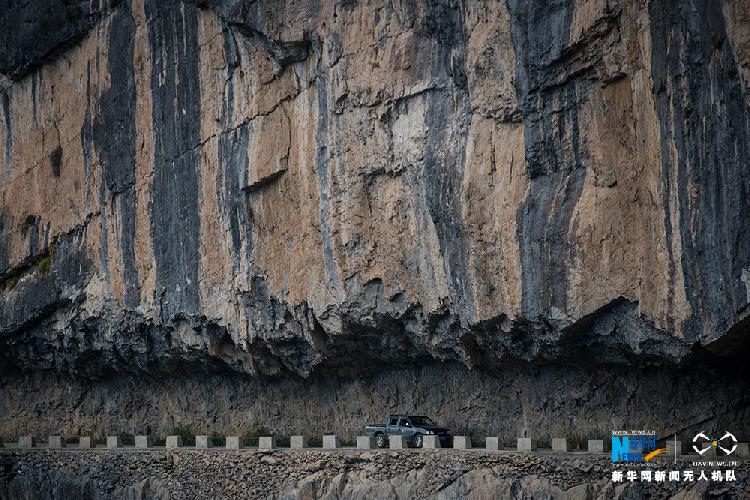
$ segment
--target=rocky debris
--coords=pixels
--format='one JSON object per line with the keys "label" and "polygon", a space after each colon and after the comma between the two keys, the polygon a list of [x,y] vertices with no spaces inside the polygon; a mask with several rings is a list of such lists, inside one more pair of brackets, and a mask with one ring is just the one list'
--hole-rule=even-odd
{"label": "rocky debris", "polygon": [[[83,452],[74,450],[60,451],[11,452],[0,450],[0,499],[35,496],[65,498],[285,498],[496,498],[500,497],[597,498],[628,498],[629,494],[647,491],[651,498],[671,498],[679,493],[684,498],[704,498],[700,495],[724,492],[724,498],[738,498],[748,485],[750,466],[746,461],[737,468],[737,482],[733,484],[654,483],[646,486],[637,483],[630,485],[614,484],[610,481],[612,466],[608,457],[493,454],[479,452],[433,451],[287,451],[136,451]],[[687,462],[681,462],[675,467],[688,467]]]}

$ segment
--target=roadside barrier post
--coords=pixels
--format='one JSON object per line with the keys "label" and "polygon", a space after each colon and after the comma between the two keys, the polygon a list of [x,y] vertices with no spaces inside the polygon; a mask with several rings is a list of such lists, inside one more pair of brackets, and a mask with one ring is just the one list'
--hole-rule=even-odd
{"label": "roadside barrier post", "polygon": [[536,443],[530,438],[517,438],[517,451],[522,452],[530,452],[536,450]]}
{"label": "roadside barrier post", "polygon": [[308,447],[307,440],[306,436],[290,436],[290,449],[303,449]]}

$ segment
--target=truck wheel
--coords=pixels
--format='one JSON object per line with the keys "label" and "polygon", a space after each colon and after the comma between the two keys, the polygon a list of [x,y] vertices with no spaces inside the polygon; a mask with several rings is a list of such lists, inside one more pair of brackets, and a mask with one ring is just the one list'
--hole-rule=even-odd
{"label": "truck wheel", "polygon": [[423,444],[423,436],[420,434],[416,434],[414,438],[414,446],[417,448],[422,448]]}
{"label": "truck wheel", "polygon": [[377,433],[375,436],[376,442],[376,446],[379,448],[385,448],[386,446],[386,438],[384,434],[382,433]]}

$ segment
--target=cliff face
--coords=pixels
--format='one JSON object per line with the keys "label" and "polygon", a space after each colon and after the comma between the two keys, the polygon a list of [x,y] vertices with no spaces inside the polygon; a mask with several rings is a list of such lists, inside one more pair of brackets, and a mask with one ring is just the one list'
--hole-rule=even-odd
{"label": "cliff face", "polygon": [[507,360],[560,363],[681,363],[697,347],[732,356],[746,346],[750,288],[750,1],[604,0],[358,2],[206,0],[106,0],[97,5],[81,0],[62,7],[53,1],[15,2],[0,15],[0,176],[0,365],[5,374],[53,372],[81,380],[123,373],[165,375],[201,371],[309,377],[319,369],[363,369],[400,363],[429,364],[442,359],[497,373]]}

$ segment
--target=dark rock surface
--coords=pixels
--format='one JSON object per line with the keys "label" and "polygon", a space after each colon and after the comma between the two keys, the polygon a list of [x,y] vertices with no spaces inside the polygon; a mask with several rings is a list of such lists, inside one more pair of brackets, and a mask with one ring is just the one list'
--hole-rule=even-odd
{"label": "dark rock surface", "polygon": [[0,74],[19,80],[30,72],[46,62],[60,56],[65,49],[78,42],[110,12],[121,3],[121,0],[107,0],[100,2],[90,2],[86,0],[64,1],[66,2],[50,1],[4,0],[2,5],[3,13],[0,17],[0,44],[4,49],[0,54]]}
{"label": "dark rock surface", "polygon": [[124,374],[116,367],[103,379],[90,380],[39,373],[1,381],[0,405],[4,410],[0,426],[9,440],[21,434],[78,436],[91,434],[101,437],[115,433],[169,435],[176,427],[187,428],[195,434],[243,435],[261,427],[280,436],[299,435],[319,436],[334,433],[350,440],[363,433],[364,424],[383,422],[385,415],[406,412],[429,415],[458,435],[469,435],[481,446],[486,436],[498,436],[507,444],[515,444],[516,437],[527,436],[546,441],[562,435],[584,446],[587,439],[609,439],[612,430],[649,428],[657,430],[661,439],[676,435],[687,443],[699,432],[720,433],[729,430],[740,439],[750,432],[748,408],[747,382],[717,371],[647,367],[639,368],[509,365],[500,370],[478,369],[471,371],[458,364],[369,365],[317,371],[308,378],[223,375],[195,371],[198,364],[182,357],[164,359],[162,369],[172,374]]}

